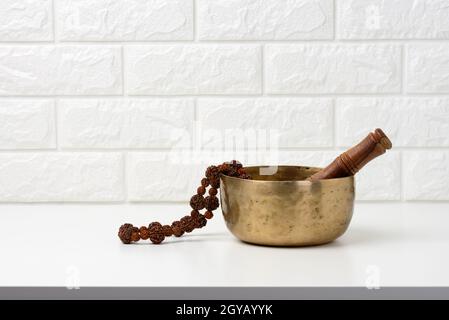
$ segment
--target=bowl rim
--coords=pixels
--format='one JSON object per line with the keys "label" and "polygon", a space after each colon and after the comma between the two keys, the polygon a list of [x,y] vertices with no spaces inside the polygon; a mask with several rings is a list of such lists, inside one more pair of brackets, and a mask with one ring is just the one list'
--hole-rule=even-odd
{"label": "bowl rim", "polygon": [[[353,182],[354,180],[354,175],[343,177],[337,178],[323,179],[314,181],[300,180],[262,180],[242,179],[238,177],[234,177],[230,176],[220,173],[220,178],[221,180],[224,176],[226,179],[237,180],[243,183],[294,183],[306,185],[317,184],[337,182],[342,182],[346,180]],[[301,165],[275,165],[278,167],[288,167],[316,169],[321,170],[322,167],[309,166]],[[252,166],[245,166],[242,168],[253,168],[270,167],[270,165],[256,165]]]}

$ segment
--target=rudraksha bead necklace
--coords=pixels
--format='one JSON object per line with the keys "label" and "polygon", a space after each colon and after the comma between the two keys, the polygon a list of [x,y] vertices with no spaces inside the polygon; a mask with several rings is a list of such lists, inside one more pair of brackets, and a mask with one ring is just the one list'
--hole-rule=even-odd
{"label": "rudraksha bead necklace", "polygon": [[[217,166],[209,166],[205,173],[205,177],[201,180],[201,184],[197,189],[197,193],[190,200],[190,206],[193,209],[190,214],[185,216],[178,221],[174,221],[171,225],[163,225],[158,222],[151,222],[148,227],[144,226],[138,228],[128,223],[123,224],[119,229],[118,236],[124,244],[129,244],[141,240],[145,240],[149,239],[153,244],[159,244],[166,238],[171,236],[180,237],[185,233],[189,233],[196,229],[203,228],[207,223],[207,219],[213,218],[213,211],[219,207],[219,200],[217,196],[218,190],[220,186],[220,174],[245,179],[252,179],[238,161],[234,160]],[[199,213],[201,209],[206,209],[204,214]],[[208,187],[208,194],[205,198],[206,190]]]}

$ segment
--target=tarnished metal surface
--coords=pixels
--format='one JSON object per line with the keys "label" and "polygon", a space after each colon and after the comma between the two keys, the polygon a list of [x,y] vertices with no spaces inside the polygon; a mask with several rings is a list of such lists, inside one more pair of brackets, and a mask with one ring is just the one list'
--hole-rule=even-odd
{"label": "tarnished metal surface", "polygon": [[303,180],[321,168],[316,168],[296,166],[279,166],[276,175],[259,175],[259,167],[246,167],[253,180],[247,180],[221,175],[220,195],[222,212],[228,228],[236,237],[243,241],[262,245],[285,246],[302,246],[323,244],[334,240],[345,232],[350,222],[353,212],[355,191],[353,176],[343,178],[322,180],[312,182]]}

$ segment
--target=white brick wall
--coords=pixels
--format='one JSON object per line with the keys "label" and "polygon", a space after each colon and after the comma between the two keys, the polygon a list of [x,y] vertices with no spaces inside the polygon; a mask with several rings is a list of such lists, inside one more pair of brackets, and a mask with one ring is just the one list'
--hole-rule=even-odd
{"label": "white brick wall", "polygon": [[23,201],[27,202],[60,201],[122,201],[124,197],[123,158],[121,154],[115,153],[94,153],[90,152],[82,153],[47,153],[32,152],[28,153],[0,153],[0,198],[4,201]]}
{"label": "white brick wall", "polygon": [[81,95],[122,94],[121,58],[121,52],[119,47],[99,46],[71,46],[36,45],[32,46],[4,46],[0,47],[0,95]]}
{"label": "white brick wall", "polygon": [[[201,98],[197,100],[198,110],[198,119],[203,130],[201,139],[204,147],[225,149],[227,133],[238,128],[251,128],[256,133],[262,130],[272,130],[278,137],[278,145],[282,148],[315,147],[331,147],[333,143],[333,103],[331,99],[269,98],[205,99]],[[251,141],[248,135],[248,144],[240,147],[247,149],[258,149],[257,141]],[[209,134],[215,130],[220,131],[219,135]]]}
{"label": "white brick wall", "polygon": [[59,39],[67,41],[133,41],[162,40],[193,40],[193,1],[189,0],[120,0],[116,1],[104,0],[55,0],[57,31]]}
{"label": "white brick wall", "polygon": [[291,0],[287,1],[271,0],[236,0],[220,1],[198,0],[198,12],[199,36],[201,40],[287,40],[310,39],[333,39],[333,0],[318,1],[312,0]]}
{"label": "white brick wall", "polygon": [[2,0],[0,8],[0,37],[1,41],[44,41],[53,40],[53,25],[52,0]]}
{"label": "white brick wall", "polygon": [[126,92],[131,95],[166,95],[189,94],[261,94],[261,46],[247,45],[190,45],[178,44],[174,45],[130,46],[125,49],[125,77],[128,84]]}
{"label": "white brick wall", "polygon": [[13,100],[5,99],[0,101],[0,149],[53,149],[56,147],[55,126],[55,114],[54,101],[50,100],[25,100],[15,99]]}
{"label": "white brick wall", "polygon": [[194,109],[194,100],[186,98],[187,99],[146,99],[142,100],[124,99],[64,99],[59,101],[60,144],[62,148],[145,148],[149,149],[179,147],[184,146],[188,148],[193,143],[185,138],[193,135]]}
{"label": "white brick wall", "polygon": [[401,87],[400,67],[401,47],[389,45],[342,44],[325,45],[317,44],[311,45],[307,44],[271,45],[266,46],[265,64],[266,68],[266,89],[268,93],[277,94],[338,93],[399,93]]}
{"label": "white brick wall", "polygon": [[[237,158],[248,164],[299,164],[321,167],[376,127],[383,127],[393,141],[394,149],[372,163],[357,175],[357,199],[376,201],[449,201],[449,0],[116,0],[3,0],[0,9],[0,202],[106,202],[187,201],[208,164]],[[244,136],[243,144],[232,145],[226,144],[236,136]]]}
{"label": "white brick wall", "polygon": [[426,44],[408,45],[408,51],[406,64],[408,73],[407,92],[414,93],[449,93],[449,68],[448,64],[449,58],[449,43],[437,44],[430,45]]}
{"label": "white brick wall", "polygon": [[444,0],[419,0],[415,1],[407,0],[336,0],[339,2],[337,19],[339,23],[338,39],[358,39],[362,40],[373,39],[447,39],[449,36],[449,23],[447,2]]}

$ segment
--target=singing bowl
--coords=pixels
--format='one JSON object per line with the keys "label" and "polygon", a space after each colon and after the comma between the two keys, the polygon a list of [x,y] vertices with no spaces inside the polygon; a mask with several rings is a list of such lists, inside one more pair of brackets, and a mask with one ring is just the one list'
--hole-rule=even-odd
{"label": "singing bowl", "polygon": [[303,180],[321,169],[316,167],[294,166],[278,166],[273,170],[266,167],[255,166],[245,168],[252,178],[248,180],[222,175],[220,179],[220,191],[221,207],[226,226],[234,236],[245,242],[262,245],[277,246],[305,246],[325,244],[334,240],[343,234],[347,229],[351,220],[353,212],[355,193],[353,176],[341,178],[321,180],[312,182]]}

